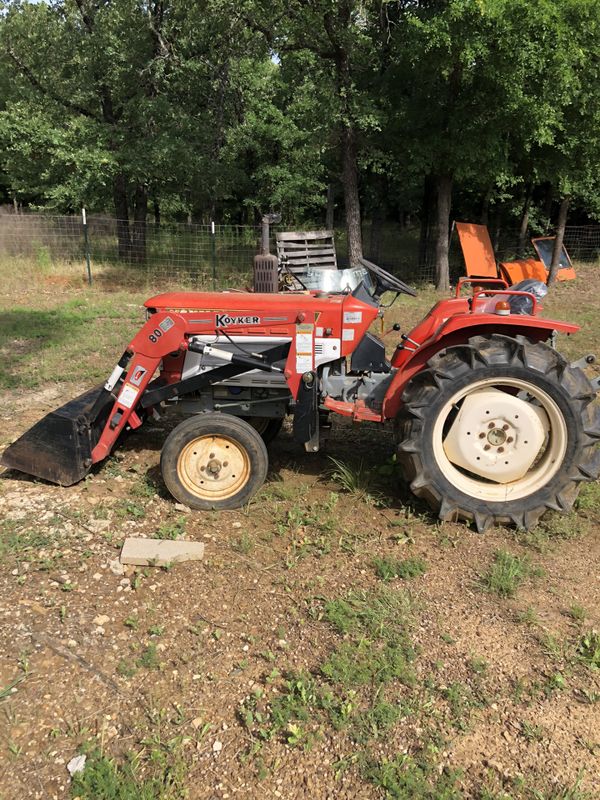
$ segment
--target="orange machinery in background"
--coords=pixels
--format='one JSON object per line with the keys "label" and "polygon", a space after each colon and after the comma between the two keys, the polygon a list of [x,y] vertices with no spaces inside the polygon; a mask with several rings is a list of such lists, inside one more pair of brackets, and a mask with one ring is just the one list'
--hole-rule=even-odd
{"label": "orange machinery in background", "polygon": [[[531,258],[497,263],[487,227],[479,224],[460,222],[455,222],[465,262],[467,277],[488,278],[502,278],[511,286],[525,279],[531,278],[547,283],[555,237],[539,237],[531,240],[539,259]],[[576,274],[566,249],[563,245],[557,279],[561,281],[574,279]]]}

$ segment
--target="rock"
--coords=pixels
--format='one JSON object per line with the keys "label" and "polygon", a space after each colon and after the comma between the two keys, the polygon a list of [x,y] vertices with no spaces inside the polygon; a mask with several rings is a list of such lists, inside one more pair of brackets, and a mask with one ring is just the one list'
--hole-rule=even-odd
{"label": "rock", "polygon": [[238,521],[236,521],[232,523],[231,527],[234,529],[239,529],[242,527],[242,523]]}
{"label": "rock", "polygon": [[215,754],[216,754],[221,752],[223,745],[221,741],[217,740],[213,743],[213,745],[212,749]]}
{"label": "rock", "polygon": [[67,770],[71,776],[84,771],[86,760],[86,755],[80,755],[76,756],[69,761],[67,765]]}
{"label": "rock", "polygon": [[191,508],[181,503],[176,503],[175,505],[175,509],[183,513],[190,514],[191,512]]}
{"label": "rock", "polygon": [[196,542],[150,539],[145,539],[134,537],[127,537],[124,542],[120,557],[120,564],[131,564],[143,566],[160,566],[187,561],[202,560],[204,553],[204,543]]}
{"label": "rock", "polygon": [[95,533],[99,533],[108,529],[111,524],[109,520],[103,519],[92,519],[87,522],[86,527]]}
{"label": "rock", "polygon": [[123,576],[124,572],[123,566],[119,559],[115,559],[108,562],[110,563],[108,565],[111,573],[118,576]]}
{"label": "rock", "polygon": [[107,623],[110,622],[110,617],[106,615],[102,614],[104,615],[99,615],[94,618],[93,620],[94,624],[98,625],[99,626],[103,626]]}

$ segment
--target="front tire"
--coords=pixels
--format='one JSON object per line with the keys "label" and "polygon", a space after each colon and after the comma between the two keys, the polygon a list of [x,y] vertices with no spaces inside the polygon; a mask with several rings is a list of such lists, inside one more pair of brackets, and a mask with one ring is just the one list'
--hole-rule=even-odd
{"label": "front tire", "polygon": [[542,343],[533,343],[523,337],[492,336],[471,338],[467,344],[448,348],[435,355],[424,370],[411,379],[402,396],[403,404],[398,420],[399,460],[403,474],[414,494],[426,500],[442,520],[472,520],[480,533],[494,524],[514,523],[519,528],[531,528],[547,509],[566,511],[572,507],[581,482],[595,479],[600,471],[600,452],[594,447],[600,437],[600,419],[591,384],[581,369],[571,367],[555,350]]}
{"label": "front tire", "polygon": [[192,416],[180,424],[170,433],[162,449],[160,462],[162,475],[169,492],[179,501],[191,508],[203,510],[218,509],[222,510],[239,508],[249,501],[264,482],[268,468],[268,456],[265,444],[259,433],[245,421],[229,414],[213,413],[205,413]]}

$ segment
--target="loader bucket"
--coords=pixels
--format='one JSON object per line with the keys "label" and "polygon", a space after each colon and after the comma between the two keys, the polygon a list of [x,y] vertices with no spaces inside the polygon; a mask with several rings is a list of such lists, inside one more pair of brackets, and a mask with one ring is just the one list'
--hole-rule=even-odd
{"label": "loader bucket", "polygon": [[[6,449],[0,459],[0,465],[64,486],[72,485],[82,479],[90,470],[92,463],[92,451],[104,427],[108,414],[114,403],[114,399],[101,385],[88,391],[48,414]],[[104,393],[107,398],[98,411],[99,399]]]}

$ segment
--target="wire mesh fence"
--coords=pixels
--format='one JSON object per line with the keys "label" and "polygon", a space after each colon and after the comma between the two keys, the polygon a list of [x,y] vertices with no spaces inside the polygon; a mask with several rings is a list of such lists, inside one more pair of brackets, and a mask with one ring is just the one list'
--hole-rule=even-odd
{"label": "wire mesh fence", "polygon": [[[92,278],[101,276],[104,283],[125,283],[160,289],[178,286],[197,289],[243,288],[252,284],[252,260],[260,245],[260,226],[242,225],[195,224],[164,222],[158,225],[145,221],[124,221],[104,216],[89,215],[85,223],[81,216],[60,216],[0,213],[0,259],[12,261],[16,272],[24,265],[40,272],[64,268],[81,269],[85,276],[88,263]],[[399,229],[398,225],[366,223],[363,229],[364,255],[405,280],[416,282],[432,281],[434,277],[433,258],[423,259],[418,228]],[[567,227],[564,244],[573,260],[595,262],[600,258],[600,225]],[[519,234],[514,228],[490,232],[498,261],[507,261],[517,256],[535,255],[528,243],[525,251],[519,252]],[[450,264],[453,278],[465,272],[458,238],[454,233],[450,245]],[[345,232],[335,231],[339,267],[347,265]]]}

